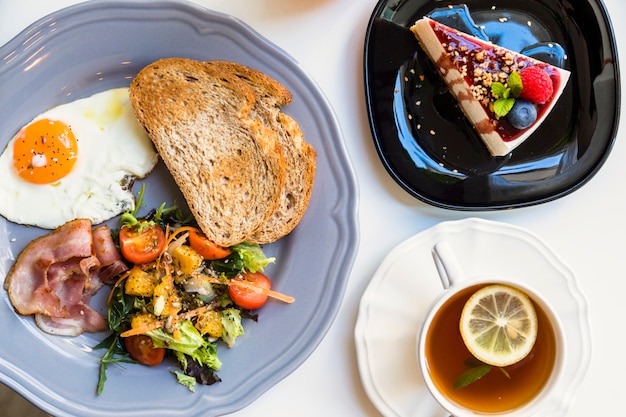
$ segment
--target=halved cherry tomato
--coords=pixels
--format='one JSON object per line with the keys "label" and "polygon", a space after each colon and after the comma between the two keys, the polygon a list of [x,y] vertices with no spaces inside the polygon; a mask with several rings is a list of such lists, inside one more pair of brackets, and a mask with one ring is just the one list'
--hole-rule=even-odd
{"label": "halved cherry tomato", "polygon": [[135,335],[124,338],[125,346],[131,357],[132,358],[142,364],[150,366],[155,366],[161,363],[165,355],[166,349],[154,347],[152,339],[146,335]]}
{"label": "halved cherry tomato", "polygon": [[232,253],[231,249],[217,245],[206,238],[204,234],[199,230],[195,229],[189,233],[189,240],[190,246],[206,260],[215,260],[224,258]]}
{"label": "halved cherry tomato", "polygon": [[135,264],[143,264],[155,260],[164,249],[166,244],[165,234],[162,228],[156,224],[151,226],[145,226],[140,228],[136,227],[129,227],[125,226],[121,228],[119,235],[120,249],[125,259]]}
{"label": "halved cherry tomato", "polygon": [[241,278],[235,278],[233,283],[229,287],[229,293],[230,297],[236,305],[242,308],[250,310],[256,309],[261,307],[267,302],[268,295],[260,291],[256,291],[252,288],[241,285],[237,285],[237,281],[246,281],[254,286],[269,289],[271,288],[271,281],[267,276],[260,272],[256,272],[254,273],[246,273],[241,276]]}

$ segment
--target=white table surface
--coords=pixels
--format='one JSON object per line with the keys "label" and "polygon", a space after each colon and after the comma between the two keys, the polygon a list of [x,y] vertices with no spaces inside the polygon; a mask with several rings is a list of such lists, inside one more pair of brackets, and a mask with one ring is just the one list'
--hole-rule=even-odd
{"label": "white table surface", "polygon": [[[319,85],[328,98],[338,117],[359,184],[360,198],[360,243],[357,257],[338,316],[321,344],[299,368],[251,404],[232,416],[380,416],[362,389],[357,367],[354,338],[354,329],[360,299],[371,277],[386,254],[401,241],[440,222],[468,217],[478,217],[521,226],[540,236],[574,272],[588,303],[592,342],[592,357],[590,367],[568,411],[568,416],[621,415],[626,375],[624,353],[626,334],[621,316],[626,295],[625,259],[626,239],[626,173],[623,167],[626,160],[626,144],[622,127],[610,156],[600,171],[581,189],[559,200],[533,207],[497,212],[456,212],[432,207],[418,201],[401,189],[386,172],[374,148],[365,111],[362,63],[364,34],[368,20],[376,4],[376,0],[197,0],[197,4],[238,17],[293,56]],[[49,13],[79,1],[71,0],[0,0],[0,44],[4,44],[31,23]],[[621,68],[626,68],[626,3],[622,0],[604,0],[612,20],[620,54]]]}

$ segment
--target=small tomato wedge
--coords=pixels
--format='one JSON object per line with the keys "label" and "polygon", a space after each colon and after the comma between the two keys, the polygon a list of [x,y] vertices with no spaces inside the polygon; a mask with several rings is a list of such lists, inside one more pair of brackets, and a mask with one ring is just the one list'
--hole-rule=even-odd
{"label": "small tomato wedge", "polygon": [[143,264],[155,260],[164,249],[166,244],[165,234],[162,228],[157,225],[151,225],[140,227],[129,227],[125,226],[121,228],[119,235],[119,240],[121,252],[125,259],[135,264]]}
{"label": "small tomato wedge", "polygon": [[150,366],[155,366],[161,363],[164,358],[166,349],[154,347],[152,339],[146,335],[135,335],[124,338],[125,346],[131,357],[133,359],[142,364]]}
{"label": "small tomato wedge", "polygon": [[[251,310],[260,308],[265,304],[268,298],[267,294],[259,290],[255,290],[252,286],[259,287],[267,289],[271,289],[271,281],[267,276],[260,272],[253,273],[246,273],[237,278],[235,278],[229,287],[229,294],[234,303],[241,308]],[[247,283],[251,285],[244,285]],[[243,282],[240,284],[237,282]]]}
{"label": "small tomato wedge", "polygon": [[206,260],[215,260],[224,258],[231,254],[233,250],[215,244],[206,238],[200,230],[195,229],[189,232],[189,240],[190,246]]}

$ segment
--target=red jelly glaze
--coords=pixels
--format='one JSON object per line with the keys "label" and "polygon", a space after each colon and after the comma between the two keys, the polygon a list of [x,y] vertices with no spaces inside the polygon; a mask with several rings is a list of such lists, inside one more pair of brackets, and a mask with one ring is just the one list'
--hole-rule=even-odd
{"label": "red jelly glaze", "polygon": [[[431,21],[431,25],[436,35],[446,51],[451,65],[455,66],[464,76],[466,83],[471,86],[476,84],[474,80],[474,72],[477,67],[490,74],[503,72],[510,73],[512,67],[518,71],[527,66],[540,66],[552,79],[554,92],[558,91],[561,83],[560,73],[547,64],[535,61],[518,54],[511,54],[512,65],[507,65],[504,55],[497,54],[492,44],[480,40],[433,21]],[[509,124],[505,117],[498,119],[489,107],[489,104],[480,101],[487,114],[491,115],[495,123],[495,129],[500,135],[504,141],[511,141],[522,135],[525,131],[516,129]],[[542,104],[537,104],[537,120],[541,119],[553,98],[552,97]],[[490,102],[496,101],[490,95],[490,88],[488,88]],[[477,58],[482,51],[482,59]],[[466,66],[466,72],[462,68]],[[484,63],[489,63],[486,67]]]}

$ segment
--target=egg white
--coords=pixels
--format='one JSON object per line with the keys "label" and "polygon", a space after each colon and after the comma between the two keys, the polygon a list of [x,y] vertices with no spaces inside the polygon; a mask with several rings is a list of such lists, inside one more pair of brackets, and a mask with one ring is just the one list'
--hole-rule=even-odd
{"label": "egg white", "polygon": [[117,88],[98,93],[92,96],[57,106],[38,115],[33,121],[45,118],[62,121],[72,129],[78,141],[78,156],[72,171],[62,179],[52,184],[32,184],[20,178],[13,167],[13,143],[16,138],[12,138],[0,157],[0,214],[10,221],[17,223],[37,226],[48,229],[53,229],[74,218],[88,218],[95,224],[103,222],[125,211],[134,209],[135,201],[131,190],[123,184],[125,178],[142,178],[152,171],[158,160],[158,156],[144,130],[137,121],[129,101],[127,88]]}

